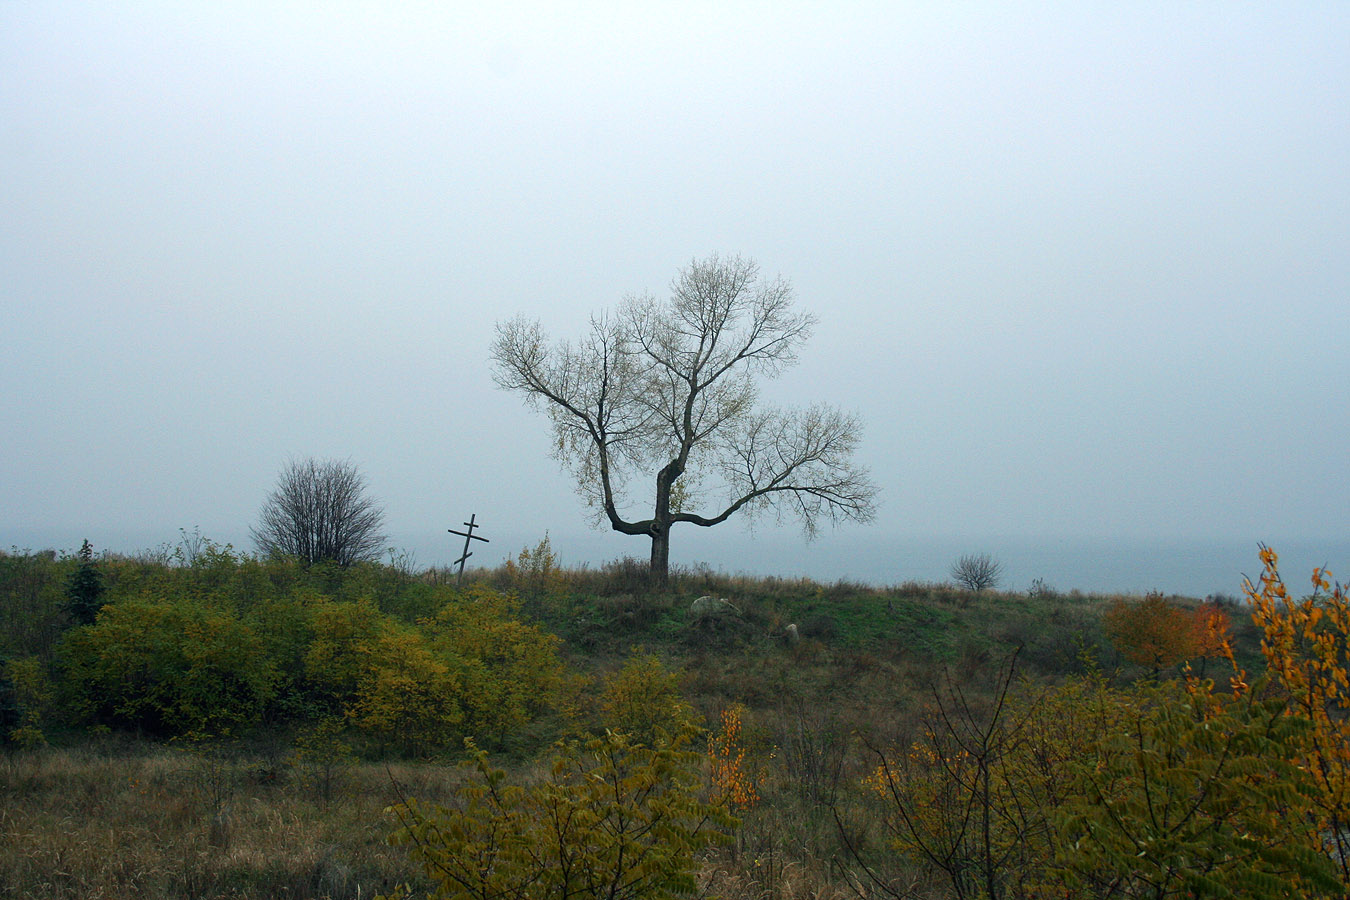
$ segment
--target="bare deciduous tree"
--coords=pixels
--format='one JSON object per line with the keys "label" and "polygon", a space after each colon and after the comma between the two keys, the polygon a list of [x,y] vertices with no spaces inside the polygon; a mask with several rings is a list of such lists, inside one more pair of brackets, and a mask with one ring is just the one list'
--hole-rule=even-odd
{"label": "bare deciduous tree", "polygon": [[[492,355],[495,381],[550,414],[558,460],[572,471],[596,518],[620,533],[651,538],[651,574],[664,582],[669,568],[669,532],[674,523],[715,526],[739,511],[754,515],[768,510],[796,515],[810,537],[822,521],[871,520],[876,490],[865,471],[851,462],[861,427],[857,418],[823,405],[798,410],[757,407],[757,378],[772,378],[796,360],[796,349],[808,336],[815,319],[792,309],[793,293],[787,281],[763,281],[753,261],[715,257],[692,263],[673,280],[671,298],[662,304],[650,296],[629,297],[615,313],[592,318],[589,333],[579,343],[549,342],[538,322],[519,318],[498,324]],[[651,516],[630,518],[626,489],[631,476],[654,473],[654,491],[643,500]]]}
{"label": "bare deciduous tree", "polygon": [[963,555],[951,567],[950,572],[953,578],[961,585],[972,591],[978,592],[996,586],[1002,574],[1002,564],[987,553]]}
{"label": "bare deciduous tree", "polygon": [[331,561],[345,567],[357,562],[379,558],[386,539],[382,531],[383,509],[366,492],[365,480],[353,462],[338,460],[309,460],[292,460],[280,474],[276,488],[270,493],[261,510],[258,525],[250,531],[260,553],[294,556],[308,563]]}

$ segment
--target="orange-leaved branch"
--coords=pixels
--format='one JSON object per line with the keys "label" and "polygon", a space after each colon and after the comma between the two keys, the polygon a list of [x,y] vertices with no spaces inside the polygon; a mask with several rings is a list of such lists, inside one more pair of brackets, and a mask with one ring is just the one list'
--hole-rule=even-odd
{"label": "orange-leaved branch", "polygon": [[732,808],[749,809],[759,800],[754,778],[747,768],[745,762],[746,750],[741,741],[742,709],[738,706],[731,706],[721,713],[719,729],[708,737],[708,753],[713,785],[720,799]]}
{"label": "orange-leaved branch", "polygon": [[1205,604],[1193,610],[1171,603],[1159,593],[1151,593],[1138,601],[1117,600],[1104,615],[1104,626],[1108,637],[1125,658],[1136,665],[1151,668],[1155,673],[1187,660],[1226,657],[1231,657],[1228,639],[1229,620],[1227,614],[1215,604]]}
{"label": "orange-leaved branch", "polygon": [[1254,622],[1263,632],[1261,647],[1271,676],[1287,694],[1287,713],[1306,718],[1311,725],[1299,750],[1301,767],[1313,775],[1320,790],[1317,805],[1319,830],[1329,844],[1332,857],[1340,863],[1342,879],[1350,885],[1350,645],[1350,600],[1343,585],[1331,583],[1331,573],[1319,567],[1312,574],[1313,592],[1298,600],[1291,597],[1280,575],[1276,551],[1263,545],[1259,553],[1264,569],[1257,583],[1244,579],[1243,591],[1252,605]]}

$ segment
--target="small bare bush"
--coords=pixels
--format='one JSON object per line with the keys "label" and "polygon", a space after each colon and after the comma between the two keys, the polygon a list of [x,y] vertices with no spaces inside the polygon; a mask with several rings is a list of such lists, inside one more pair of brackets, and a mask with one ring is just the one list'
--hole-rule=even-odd
{"label": "small bare bush", "polygon": [[977,592],[996,587],[1002,575],[1002,564],[987,553],[968,554],[961,557],[951,566],[950,573],[957,583],[969,590]]}

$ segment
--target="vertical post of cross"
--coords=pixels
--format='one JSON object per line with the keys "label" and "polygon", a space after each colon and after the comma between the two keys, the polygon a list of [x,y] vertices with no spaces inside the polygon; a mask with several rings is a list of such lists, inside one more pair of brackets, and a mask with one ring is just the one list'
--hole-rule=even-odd
{"label": "vertical post of cross", "polygon": [[476,521],[476,514],[471,514],[471,519],[463,524],[467,527],[468,531],[458,531],[454,529],[448,529],[449,533],[465,537],[464,549],[461,557],[454,562],[458,564],[457,585],[461,583],[466,560],[473,555],[469,549],[471,540],[477,540],[485,542],[491,542],[487,539],[472,533],[477,526]]}

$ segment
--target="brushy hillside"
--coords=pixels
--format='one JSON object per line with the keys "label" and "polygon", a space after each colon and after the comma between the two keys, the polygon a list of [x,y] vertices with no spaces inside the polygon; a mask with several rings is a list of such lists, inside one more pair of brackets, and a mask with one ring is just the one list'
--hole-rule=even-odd
{"label": "brushy hillside", "polygon": [[[704,570],[676,571],[662,591],[650,590],[642,565],[625,559],[594,570],[562,570],[544,540],[498,569],[465,574],[372,563],[343,568],[253,558],[200,539],[141,558],[0,552],[0,720],[7,737],[0,805],[0,897],[368,897],[406,882],[416,894],[436,889],[414,857],[384,842],[399,823],[384,811],[406,801],[471,803],[466,747],[484,748],[510,781],[540,782],[556,748],[610,732],[628,735],[622,750],[638,773],[694,765],[699,801],[722,803],[740,824],[692,856],[699,890],[734,898],[1025,896],[1136,896],[1102,886],[1131,845],[1103,844],[1092,857],[1061,860],[1052,841],[1089,826],[1093,808],[1076,805],[1101,767],[1121,766],[1117,791],[1138,780],[1110,741],[1125,729],[1184,744],[1198,768],[1153,772],[1160,783],[1212,785],[1207,797],[1238,790],[1204,759],[1286,759],[1297,783],[1298,735],[1270,744],[1283,709],[1257,707],[1233,672],[1262,673],[1261,632],[1245,604],[1174,597],[1103,597],[1039,589],[1030,593],[974,592],[943,584],[869,585],[735,577]],[[1253,860],[1311,890],[1326,873],[1250,821]],[[1193,840],[1222,849],[1230,822],[1203,809]],[[1222,723],[1228,749],[1207,747],[1185,722]],[[668,761],[643,762],[644,747],[679,749]],[[1221,859],[1203,877],[1233,885]],[[1297,804],[1284,794],[1269,815],[1287,817]],[[962,809],[993,815],[993,824],[955,816]],[[567,780],[538,796],[567,797]],[[511,820],[494,806],[483,821]]]}

